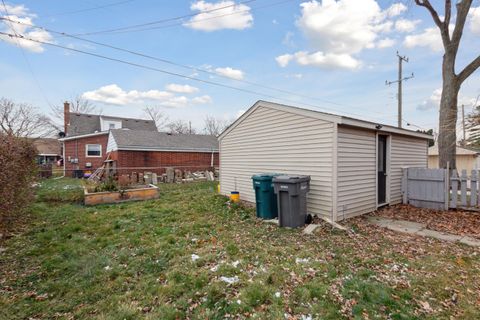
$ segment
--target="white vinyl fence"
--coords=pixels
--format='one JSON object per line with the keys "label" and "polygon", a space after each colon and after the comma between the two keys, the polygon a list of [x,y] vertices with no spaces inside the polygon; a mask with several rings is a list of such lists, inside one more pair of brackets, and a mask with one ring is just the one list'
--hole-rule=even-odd
{"label": "white vinyl fence", "polygon": [[477,170],[473,170],[468,176],[466,170],[462,170],[460,177],[458,176],[456,171],[452,170],[450,178],[447,173],[448,169],[439,169],[417,168],[410,167],[408,168],[403,168],[402,191],[404,204],[410,204],[417,207],[441,210],[447,210],[451,208],[475,209],[480,208],[480,189],[478,185],[478,179],[479,175]]}

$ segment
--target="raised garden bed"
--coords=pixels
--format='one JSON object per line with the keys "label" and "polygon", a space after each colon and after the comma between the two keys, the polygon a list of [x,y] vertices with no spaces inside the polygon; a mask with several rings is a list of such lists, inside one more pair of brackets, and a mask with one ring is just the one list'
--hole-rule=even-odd
{"label": "raised garden bed", "polygon": [[139,186],[132,186],[122,190],[116,191],[106,191],[96,192],[90,188],[88,186],[84,188],[84,204],[88,206],[89,205],[108,204],[114,203],[118,203],[130,201],[134,201],[156,199],[159,197],[159,191],[158,187],[152,184],[147,185]]}

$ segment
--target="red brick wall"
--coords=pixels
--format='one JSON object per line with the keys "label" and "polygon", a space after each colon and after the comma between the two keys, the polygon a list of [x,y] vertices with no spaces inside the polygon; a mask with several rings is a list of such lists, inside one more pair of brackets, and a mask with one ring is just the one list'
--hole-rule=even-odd
{"label": "red brick wall", "polygon": [[[183,170],[196,171],[205,170],[211,168],[211,153],[183,152],[170,152],[148,151],[117,151],[111,153],[110,159],[117,160],[117,166],[119,173],[125,173],[147,171],[155,172],[159,174],[166,172],[164,167],[173,167]],[[218,152],[214,154],[214,167],[219,167],[219,156]],[[126,167],[130,168],[134,167],[139,169],[120,169]],[[140,169],[141,168],[151,168],[149,169]]]}
{"label": "red brick wall", "polygon": [[[65,148],[65,160],[66,175],[70,176],[73,170],[77,169],[84,170],[91,170],[93,171],[102,165],[105,159],[106,155],[106,150],[108,138],[108,134],[82,138],[81,138],[64,142]],[[86,144],[102,144],[102,157],[86,157]],[[78,163],[71,163],[68,158],[78,158]],[[86,163],[89,162],[92,164],[92,168],[86,168]]]}

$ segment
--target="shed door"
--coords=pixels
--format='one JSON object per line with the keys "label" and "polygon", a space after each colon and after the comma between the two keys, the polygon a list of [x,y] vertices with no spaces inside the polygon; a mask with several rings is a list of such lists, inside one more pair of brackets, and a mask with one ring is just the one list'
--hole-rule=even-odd
{"label": "shed door", "polygon": [[386,198],[387,176],[387,135],[378,135],[377,154],[377,193],[378,193],[377,197],[379,206],[386,203]]}

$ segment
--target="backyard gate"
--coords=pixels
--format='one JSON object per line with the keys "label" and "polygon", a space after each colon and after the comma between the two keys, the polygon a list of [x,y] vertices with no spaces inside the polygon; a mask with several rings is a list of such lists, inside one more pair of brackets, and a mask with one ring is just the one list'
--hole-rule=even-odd
{"label": "backyard gate", "polygon": [[403,204],[410,204],[417,207],[444,210],[451,208],[474,209],[480,208],[480,198],[478,182],[478,174],[477,170],[472,170],[469,177],[466,170],[463,170],[459,178],[455,169],[449,178],[447,169],[433,169],[408,167],[410,168],[403,168],[402,191],[403,199]]}
{"label": "backyard gate", "polygon": [[403,168],[403,175],[402,185],[403,201],[404,204],[410,204],[417,207],[436,209],[444,210],[448,209],[448,179],[447,170],[443,169],[411,168]]}

